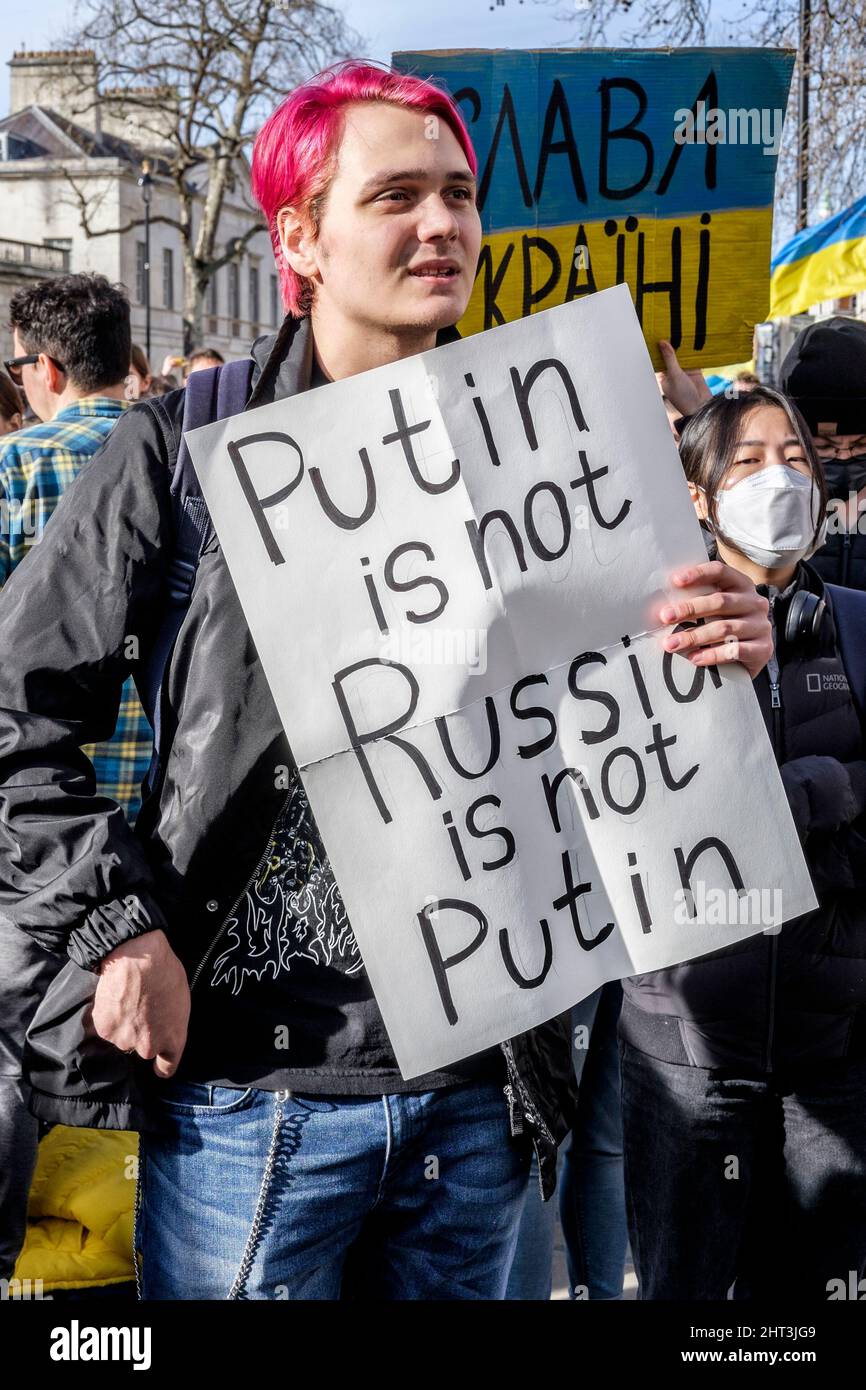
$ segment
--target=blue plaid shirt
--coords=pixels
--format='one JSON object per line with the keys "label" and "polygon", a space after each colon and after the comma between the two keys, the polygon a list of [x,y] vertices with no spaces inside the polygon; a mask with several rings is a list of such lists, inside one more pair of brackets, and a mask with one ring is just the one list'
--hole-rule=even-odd
{"label": "blue plaid shirt", "polygon": [[[71,403],[50,421],[38,423],[0,439],[0,588],[23,558],[29,546],[38,541],[67,487],[83,466],[100,448],[125,407],[125,402],[107,397],[93,396]],[[139,703],[131,679],[124,685],[115,732],[111,740],[83,748],[94,765],[99,792],[119,803],[132,823],[140,807],[140,785],[150,763],[152,743],[151,727]]]}

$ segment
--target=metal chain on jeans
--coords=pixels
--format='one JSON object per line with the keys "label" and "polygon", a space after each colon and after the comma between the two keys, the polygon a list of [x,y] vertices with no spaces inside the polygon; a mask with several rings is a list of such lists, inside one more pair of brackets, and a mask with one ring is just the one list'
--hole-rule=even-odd
{"label": "metal chain on jeans", "polygon": [[143,1301],[143,1296],[137,1236],[141,1209],[141,1175],[143,1158],[141,1150],[141,1140],[139,1136],[139,1144],[136,1165],[136,1184],[133,1219],[133,1235],[132,1239],[133,1253],[133,1261],[135,1274],[136,1296],[137,1301]]}
{"label": "metal chain on jeans", "polygon": [[261,1186],[251,1228],[236,1277],[227,1296],[227,1300],[237,1299],[247,1281],[254,1258],[264,1215],[276,1158],[278,1142],[283,1116],[283,1104],[290,1094],[289,1090],[275,1091],[276,1107],[271,1141],[265,1163]]}

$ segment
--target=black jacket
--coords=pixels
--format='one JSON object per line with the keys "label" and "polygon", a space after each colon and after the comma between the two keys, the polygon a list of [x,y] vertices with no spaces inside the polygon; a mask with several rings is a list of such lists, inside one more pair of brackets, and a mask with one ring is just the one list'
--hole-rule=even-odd
{"label": "black jacket", "polygon": [[810,564],[825,582],[866,591],[866,534],[842,532],[829,536],[824,546],[812,557]]}
{"label": "black jacket", "polygon": [[[625,1000],[620,1024],[623,1037],[639,1050],[674,1063],[764,1075],[808,1063],[822,1064],[866,1055],[866,758],[863,733],[841,660],[832,605],[819,576],[809,565],[800,564],[790,590],[771,600],[776,659],[756,677],[754,684],[819,901],[818,909],[766,934],[762,933],[696,960],[624,981]],[[817,640],[792,644],[785,639],[785,618],[793,593],[804,586],[827,599],[827,609]],[[756,827],[760,822],[760,807],[755,807]]]}
{"label": "black jacket", "polygon": [[[810,564],[827,583],[866,590],[866,519],[860,514],[857,526],[853,532],[834,531],[829,534],[823,547],[812,557]],[[829,496],[848,501],[851,492],[863,484],[858,462],[858,474],[850,474],[848,463],[835,461],[823,464]]]}
{"label": "black jacket", "polygon": [[[275,767],[292,765],[292,756],[213,528],[208,527],[190,606],[176,640],[164,683],[161,716],[170,745],[161,786],[144,804],[133,832],[116,804],[96,794],[93,772],[79,745],[104,739],[114,729],[122,683],[152,647],[164,607],[168,566],[173,550],[173,521],[169,490],[182,419],[183,392],[140,403],[122,416],[106,443],[70,486],[44,534],[5,586],[0,605],[0,915],[44,949],[70,957],[53,982],[29,1028],[27,1062],[34,1113],[51,1122],[140,1130],[152,1124],[138,1070],[151,1065],[126,1055],[94,1034],[89,1012],[101,959],[121,942],[161,926],[191,977],[260,859],[285,796],[275,785]],[[541,1026],[505,1044],[512,1133],[530,1133],[538,1151],[543,1193],[554,1191],[556,1147],[570,1127],[576,1095],[566,1018]],[[265,404],[308,388],[313,361],[309,322],[287,319],[278,335],[257,342],[251,405]]]}

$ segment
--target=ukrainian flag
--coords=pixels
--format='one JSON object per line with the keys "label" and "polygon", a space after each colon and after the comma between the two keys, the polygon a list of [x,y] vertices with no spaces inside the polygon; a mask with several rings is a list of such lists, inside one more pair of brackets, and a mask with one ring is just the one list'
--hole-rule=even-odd
{"label": "ukrainian flag", "polygon": [[866,289],[866,196],[842,212],[812,227],[805,228],[786,244],[771,263],[771,292],[770,319],[796,314],[821,301],[838,298]]}

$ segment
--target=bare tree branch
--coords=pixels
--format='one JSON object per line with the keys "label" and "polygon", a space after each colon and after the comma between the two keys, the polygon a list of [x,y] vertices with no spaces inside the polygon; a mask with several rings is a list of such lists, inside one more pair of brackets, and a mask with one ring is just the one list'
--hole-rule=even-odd
{"label": "bare tree branch", "polygon": [[223,256],[215,258],[208,263],[207,269],[211,275],[224,266],[234,260],[243,250],[251,239],[262,231],[267,230],[263,221],[248,228],[240,235],[234,238],[230,248]]}
{"label": "bare tree branch", "polygon": [[[65,39],[70,48],[95,50],[103,99],[129,120],[129,139],[136,161],[143,155],[158,156],[163,175],[169,178],[177,202],[177,217],[156,215],[150,220],[172,226],[179,232],[184,266],[184,346],[199,338],[203,308],[209,280],[217,270],[232,260],[265,227],[257,220],[236,238],[230,250],[217,249],[217,238],[228,195],[233,192],[250,213],[256,210],[240,187],[239,170],[247,168],[243,155],[275,101],[321,67],[362,48],[360,37],[348,28],[340,11],[327,0],[186,0],[182,6],[170,0],[85,0],[83,24]],[[132,219],[122,226],[94,230],[93,192],[69,181],[77,199],[82,226],[89,237],[129,232],[144,219]],[[82,75],[82,123],[92,127],[92,91]]]}
{"label": "bare tree branch", "polygon": [[[114,225],[103,229],[95,229],[90,220],[94,211],[94,198],[92,193],[88,196],[82,190],[68,171],[64,171],[65,182],[75,195],[80,215],[80,224],[88,238],[94,238],[128,232],[144,224],[145,218],[132,219],[121,226]],[[171,226],[180,230],[181,224],[177,219],[162,215],[154,215],[149,218],[150,224],[159,223]]]}

